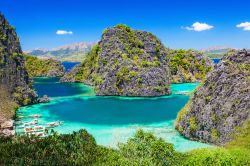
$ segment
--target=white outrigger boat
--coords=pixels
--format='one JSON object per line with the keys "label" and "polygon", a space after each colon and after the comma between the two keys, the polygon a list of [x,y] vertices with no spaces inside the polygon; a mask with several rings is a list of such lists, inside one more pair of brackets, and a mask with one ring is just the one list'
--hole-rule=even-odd
{"label": "white outrigger boat", "polygon": [[35,132],[34,134],[35,136],[44,137],[46,135],[45,132]]}
{"label": "white outrigger boat", "polygon": [[47,123],[48,127],[56,127],[63,124],[63,122],[59,121],[55,121],[57,122],[51,122]]}
{"label": "white outrigger boat", "polygon": [[[33,136],[32,135],[36,136],[43,137],[47,135],[48,135],[50,129],[54,128],[63,124],[63,122],[61,121],[50,122],[46,124],[42,125],[39,124],[37,118],[35,118],[33,121],[29,122],[18,122],[17,126],[16,127],[16,131],[20,134],[25,134],[29,136]],[[37,117],[38,116],[33,116],[36,117]]]}
{"label": "white outrigger boat", "polygon": [[45,130],[47,128],[44,126],[35,126],[34,129],[37,130]]}
{"label": "white outrigger boat", "polygon": [[33,114],[35,115],[23,116],[18,116],[17,118],[21,119],[22,118],[41,118],[43,116],[39,114]]}
{"label": "white outrigger boat", "polygon": [[34,119],[33,121],[29,122],[22,122],[18,123],[23,125],[19,127],[23,128],[29,126],[35,125],[38,124],[38,119]]}
{"label": "white outrigger boat", "polygon": [[32,132],[45,131],[46,127],[42,126],[36,126],[32,127],[26,127],[24,128],[24,132]]}
{"label": "white outrigger boat", "polygon": [[39,114],[33,114],[35,115],[30,115],[30,117],[35,118],[40,118],[42,116]]}

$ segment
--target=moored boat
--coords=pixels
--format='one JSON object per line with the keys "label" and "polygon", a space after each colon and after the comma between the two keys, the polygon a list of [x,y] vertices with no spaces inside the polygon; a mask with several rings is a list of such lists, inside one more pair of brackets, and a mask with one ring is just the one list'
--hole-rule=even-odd
{"label": "moored boat", "polygon": [[63,124],[63,122],[59,121],[55,121],[57,122],[51,122],[47,123],[48,127],[55,127]]}

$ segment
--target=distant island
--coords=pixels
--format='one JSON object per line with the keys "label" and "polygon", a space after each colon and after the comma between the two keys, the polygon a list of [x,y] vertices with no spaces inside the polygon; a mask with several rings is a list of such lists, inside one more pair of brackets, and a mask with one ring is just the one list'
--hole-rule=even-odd
{"label": "distant island", "polygon": [[215,59],[220,59],[231,50],[237,50],[237,49],[224,46],[215,46],[213,47],[212,47],[201,49],[202,53],[203,51],[205,55],[210,58]]}

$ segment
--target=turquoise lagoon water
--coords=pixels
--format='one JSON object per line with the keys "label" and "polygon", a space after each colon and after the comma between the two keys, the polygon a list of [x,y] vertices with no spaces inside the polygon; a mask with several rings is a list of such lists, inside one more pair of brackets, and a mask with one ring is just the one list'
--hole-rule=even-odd
{"label": "turquoise lagoon water", "polygon": [[[54,130],[60,133],[71,133],[80,129],[85,129],[94,136],[98,144],[110,147],[116,148],[118,142],[124,142],[136,132],[140,128],[151,132],[169,142],[174,144],[176,150],[183,151],[204,147],[209,147],[210,145],[188,140],[182,137],[174,128],[174,120],[180,110],[188,100],[190,96],[184,95],[176,95],[173,93],[192,91],[199,85],[198,83],[184,84],[179,84],[171,85],[173,95],[169,96],[151,98],[135,97],[117,97],[113,96],[107,97],[95,96],[93,88],[82,84],[70,83],[59,83],[57,78],[34,78],[34,86],[40,96],[41,95],[48,94],[51,98],[51,103],[40,104],[19,108],[18,115],[26,116],[32,114],[41,114],[43,118],[39,118],[39,124],[43,125],[53,121],[64,121],[64,125],[54,128]],[[30,121],[33,119],[26,119],[23,121]]]}

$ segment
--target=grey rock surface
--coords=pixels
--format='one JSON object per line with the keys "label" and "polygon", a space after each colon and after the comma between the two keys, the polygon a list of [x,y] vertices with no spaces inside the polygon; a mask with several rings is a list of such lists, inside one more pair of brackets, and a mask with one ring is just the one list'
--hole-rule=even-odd
{"label": "grey rock surface", "polygon": [[223,144],[229,141],[233,132],[239,127],[240,127],[250,120],[250,52],[243,50],[236,53],[230,53],[222,58],[221,62],[216,66],[214,71],[210,73],[204,83],[198,88],[189,102],[181,112],[179,113],[176,124],[176,129],[184,136],[191,139],[206,142],[218,144]]}
{"label": "grey rock surface", "polygon": [[[101,41],[97,44],[100,51],[96,56],[97,60],[97,64],[91,66],[96,66],[96,67],[89,69],[90,74],[87,78],[80,81],[91,85],[95,85],[97,95],[139,96],[155,96],[170,95],[170,73],[168,64],[169,62],[168,51],[159,40],[153,34],[143,31],[133,30],[128,27],[119,25],[113,28],[109,28],[103,33]],[[76,82],[75,77],[81,70],[83,63],[75,68],[69,73],[64,76],[60,81],[67,82]],[[95,79],[98,78],[98,83]]]}

